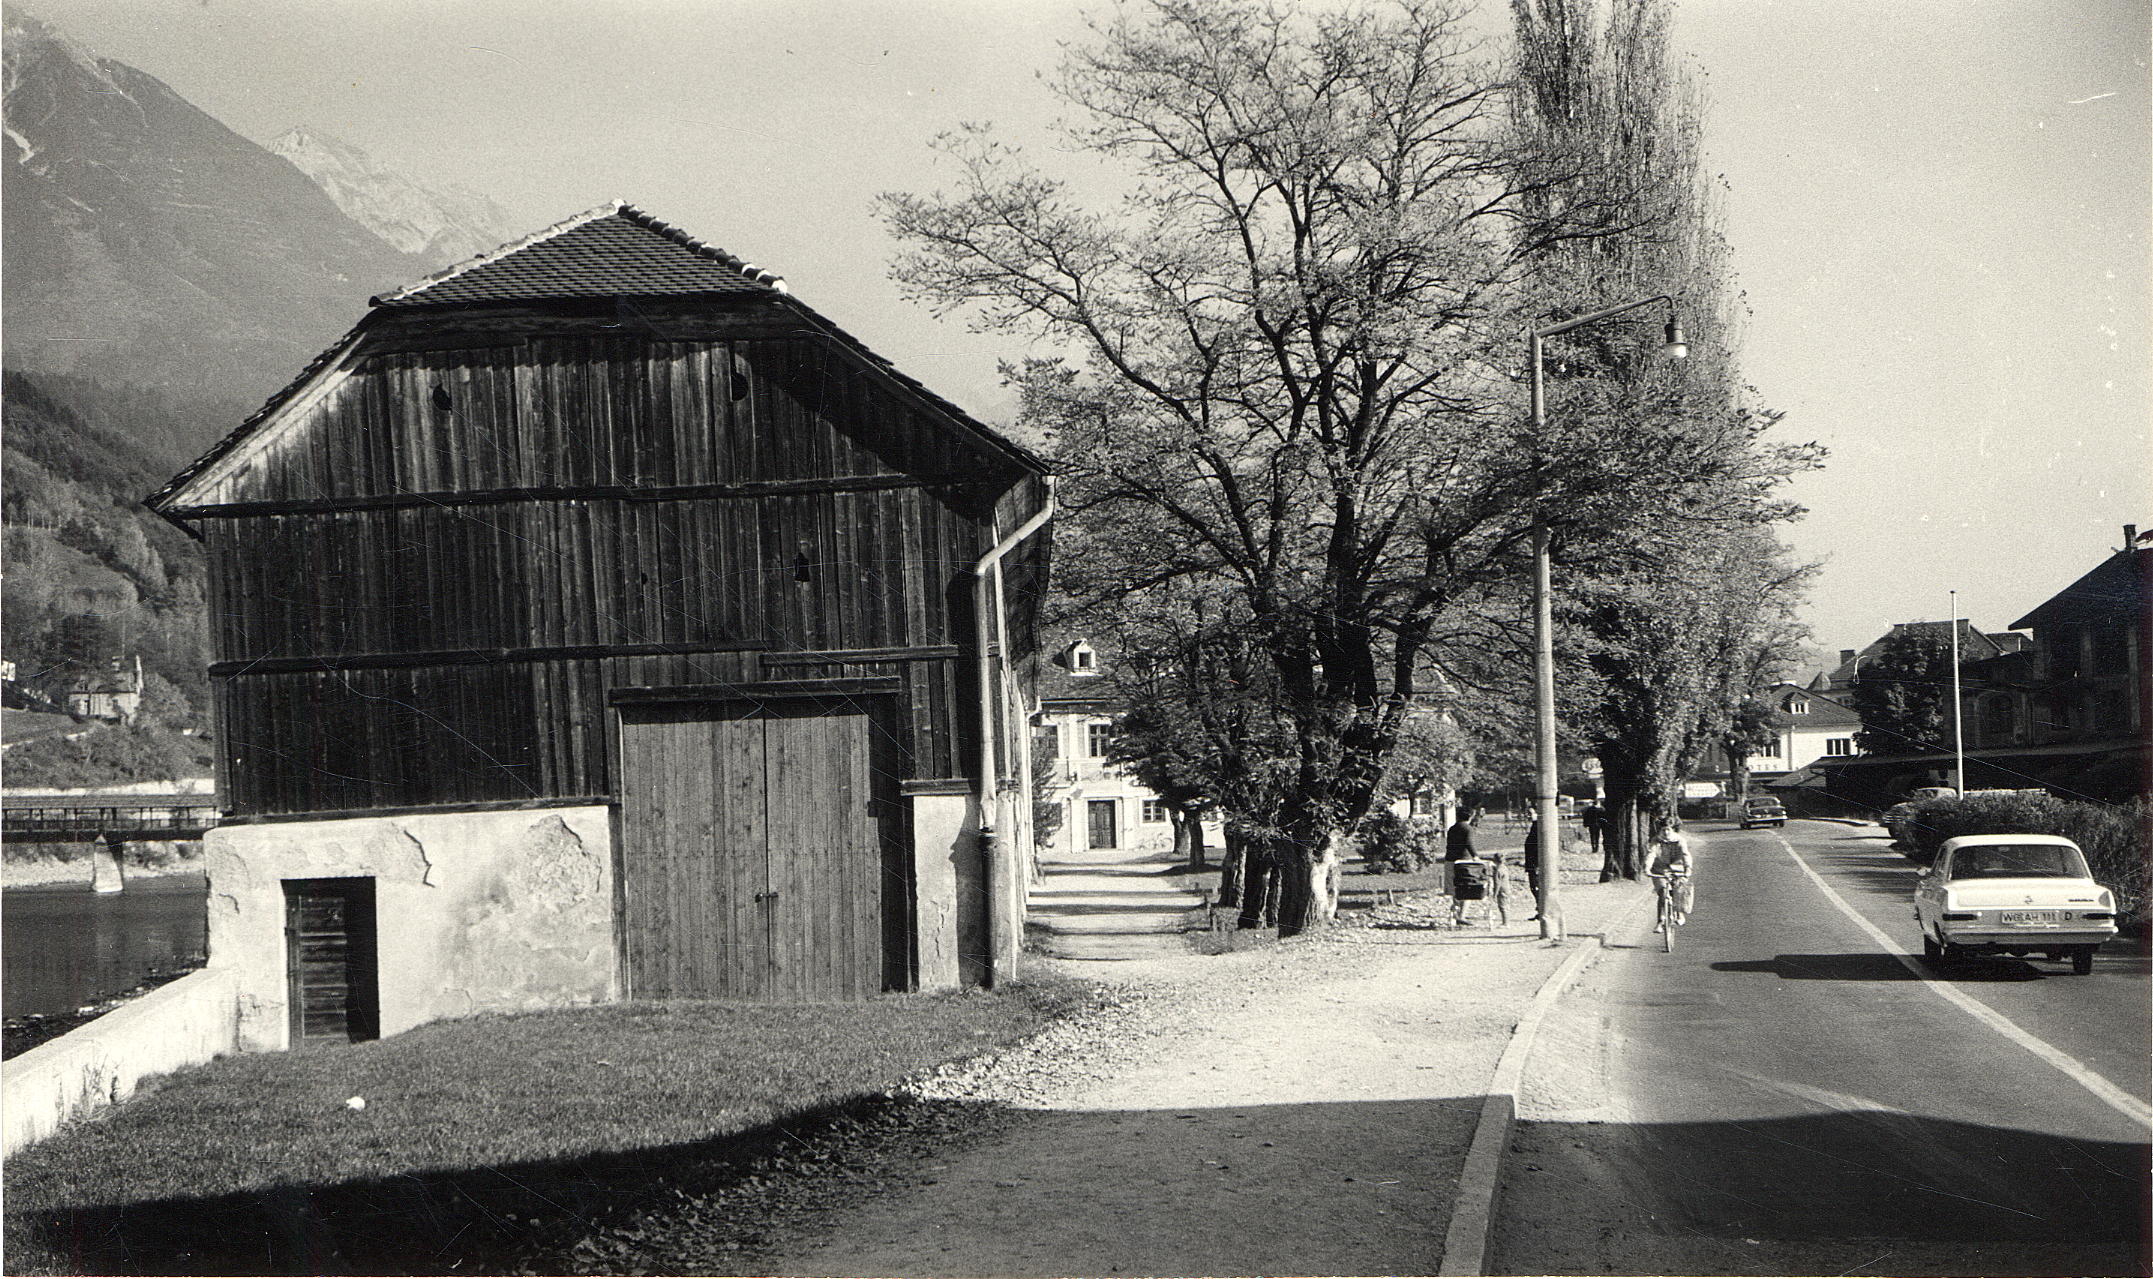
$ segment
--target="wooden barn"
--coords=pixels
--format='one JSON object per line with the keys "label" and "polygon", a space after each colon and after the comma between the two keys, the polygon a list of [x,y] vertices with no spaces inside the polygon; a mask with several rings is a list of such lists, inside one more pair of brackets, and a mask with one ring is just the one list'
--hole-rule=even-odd
{"label": "wooden barn", "polygon": [[993,981],[1015,957],[1024,890],[1010,850],[1030,847],[1023,709],[1037,662],[1034,615],[1047,570],[1053,487],[1040,460],[898,371],[788,292],[783,281],[624,204],[590,212],[389,295],[260,411],[149,501],[208,546],[223,824],[210,837],[212,963],[243,973],[242,1033],[257,1048],[371,1037],[446,1015],[636,998],[838,999]]}

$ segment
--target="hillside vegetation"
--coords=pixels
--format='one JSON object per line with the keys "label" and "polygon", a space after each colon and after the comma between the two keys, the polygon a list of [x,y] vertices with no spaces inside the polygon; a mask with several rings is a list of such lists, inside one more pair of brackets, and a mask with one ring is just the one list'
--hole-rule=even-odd
{"label": "hillside vegetation", "polygon": [[193,775],[207,770],[208,703],[203,555],[193,539],[145,509],[141,499],[174,474],[217,420],[239,421],[237,407],[190,403],[138,388],[106,386],[85,379],[10,370],[5,374],[5,491],[0,497],[0,535],[7,571],[0,588],[0,656],[16,664],[9,704],[17,710],[58,710],[69,689],[118,673],[131,680],[137,659],[142,671],[142,708],[131,725],[90,724],[84,733],[48,735],[10,748],[6,757],[9,786],[79,786]]}

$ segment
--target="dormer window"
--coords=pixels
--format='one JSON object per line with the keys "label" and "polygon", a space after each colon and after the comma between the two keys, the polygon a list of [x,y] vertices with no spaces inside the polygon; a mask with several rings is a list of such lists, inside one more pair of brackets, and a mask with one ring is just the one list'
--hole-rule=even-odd
{"label": "dormer window", "polygon": [[1785,710],[1791,715],[1805,715],[1809,713],[1810,707],[1808,701],[1799,695],[1787,697],[1784,703]]}
{"label": "dormer window", "polygon": [[1080,640],[1071,645],[1066,652],[1065,658],[1068,669],[1075,675],[1098,675],[1096,652],[1087,642]]}

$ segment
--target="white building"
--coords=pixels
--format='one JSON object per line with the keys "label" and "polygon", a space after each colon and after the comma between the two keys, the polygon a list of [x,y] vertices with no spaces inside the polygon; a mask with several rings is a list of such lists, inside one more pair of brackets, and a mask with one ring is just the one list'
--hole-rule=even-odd
{"label": "white building", "polygon": [[1059,823],[1039,840],[1039,855],[1049,859],[1092,850],[1170,850],[1175,840],[1171,811],[1157,795],[1106,761],[1107,740],[1120,705],[1104,675],[1105,656],[1087,640],[1079,638],[1063,646],[1042,667],[1039,683],[1040,708],[1035,717],[1035,784],[1041,805],[1058,809]]}
{"label": "white building", "polygon": [[1821,676],[1810,684],[1779,683],[1766,690],[1766,696],[1774,703],[1783,723],[1771,750],[1750,755],[1746,764],[1753,777],[1764,780],[1799,770],[1820,759],[1855,755],[1855,734],[1861,729],[1861,718],[1842,700],[1843,694],[1825,689],[1830,677]]}

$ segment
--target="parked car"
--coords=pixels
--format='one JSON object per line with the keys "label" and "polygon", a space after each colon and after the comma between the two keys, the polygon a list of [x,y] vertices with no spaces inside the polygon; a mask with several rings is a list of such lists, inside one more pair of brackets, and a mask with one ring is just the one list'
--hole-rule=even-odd
{"label": "parked car", "polygon": [[2033,834],[1994,834],[1955,837],[1944,843],[1933,865],[1919,876],[1914,895],[1914,915],[1922,931],[1924,956],[1933,963],[1979,954],[2040,955],[2055,961],[2069,960],[2076,974],[2090,973],[2096,949],[2117,933],[2114,895],[2092,879],[2081,849],[2066,837]]}
{"label": "parked car", "polygon": [[1741,827],[1746,830],[1758,826],[1784,826],[1787,819],[1786,811],[1780,801],[1770,798],[1757,798],[1746,801],[1741,816]]}
{"label": "parked car", "polygon": [[1880,819],[1895,844],[1910,848],[1914,847],[1912,814],[1917,805],[1931,799],[1955,796],[1959,793],[1953,787],[1932,786],[1918,788],[1909,792],[1905,800],[1886,809]]}

